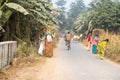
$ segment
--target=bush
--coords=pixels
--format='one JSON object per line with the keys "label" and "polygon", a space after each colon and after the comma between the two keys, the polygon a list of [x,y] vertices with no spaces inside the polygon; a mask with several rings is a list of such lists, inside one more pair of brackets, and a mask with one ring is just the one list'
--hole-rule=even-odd
{"label": "bush", "polygon": [[[101,41],[107,38],[109,39],[109,42],[107,48],[106,55],[104,55],[108,58],[120,63],[120,35],[118,35],[114,33],[110,33],[107,31],[106,33],[105,31],[101,29],[96,29],[99,30],[99,40]],[[85,44],[86,46],[87,42],[85,39],[83,43],[84,44]],[[94,30],[92,36],[93,38],[95,34],[94,35]]]}
{"label": "bush", "polygon": [[110,41],[108,47],[108,52],[106,53],[107,55],[105,56],[109,57],[114,60],[118,62],[120,62],[120,45],[119,47],[120,41],[120,36],[119,35],[115,35],[109,34],[112,36],[109,37]]}
{"label": "bush", "polygon": [[18,44],[17,51],[17,56],[20,57],[27,57],[31,55],[36,55],[37,53],[37,48],[34,46],[33,46],[32,42],[31,44],[27,44],[27,42],[23,42],[25,41],[21,42]]}
{"label": "bush", "polygon": [[99,35],[99,39],[102,40],[106,39],[107,37],[109,40],[109,42],[107,48],[108,48],[106,52],[106,57],[107,57],[117,62],[120,62],[120,45],[119,47],[120,43],[120,35],[119,35],[112,33],[101,31],[103,32]]}

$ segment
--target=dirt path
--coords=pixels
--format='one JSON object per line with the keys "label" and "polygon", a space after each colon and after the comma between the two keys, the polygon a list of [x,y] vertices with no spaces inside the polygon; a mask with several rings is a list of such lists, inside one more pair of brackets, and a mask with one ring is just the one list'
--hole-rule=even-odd
{"label": "dirt path", "polygon": [[5,80],[120,80],[120,67],[116,66],[105,60],[100,60],[94,55],[87,51],[85,47],[76,43],[72,43],[72,47],[70,51],[68,51],[64,45],[64,41],[62,40],[61,39],[60,44],[56,50],[55,48],[54,54],[55,54],[53,58],[47,58],[46,62],[42,64],[37,64],[36,66],[32,66],[24,68],[19,69],[21,70],[16,70],[16,74],[11,76],[7,79]]}
{"label": "dirt path", "polygon": [[45,64],[39,65],[32,67],[28,67],[20,70],[16,72],[17,77],[16,75],[15,79],[13,76],[13,79],[10,80],[46,80],[50,78],[51,78],[52,74],[50,73],[54,71],[53,70],[49,68],[52,67],[50,68],[54,67],[55,64],[52,63],[53,60],[47,60],[47,62]]}

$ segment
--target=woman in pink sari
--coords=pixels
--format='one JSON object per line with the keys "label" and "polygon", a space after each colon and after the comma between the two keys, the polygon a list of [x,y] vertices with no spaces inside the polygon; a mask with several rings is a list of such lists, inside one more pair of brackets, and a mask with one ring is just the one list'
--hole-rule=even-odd
{"label": "woman in pink sari", "polygon": [[98,39],[98,35],[95,35],[93,42],[92,49],[92,53],[96,54],[97,52]]}

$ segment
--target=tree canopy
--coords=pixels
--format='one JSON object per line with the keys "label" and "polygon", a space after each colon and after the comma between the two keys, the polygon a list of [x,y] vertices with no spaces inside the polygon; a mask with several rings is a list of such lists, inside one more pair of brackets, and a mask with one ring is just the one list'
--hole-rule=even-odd
{"label": "tree canopy", "polygon": [[30,39],[34,39],[35,35],[44,28],[46,27],[44,26],[51,25],[56,25],[58,23],[56,19],[54,14],[52,13],[53,9],[52,3],[50,1],[52,0],[0,0],[0,34],[1,39],[5,40],[16,39],[26,39],[26,38]]}
{"label": "tree canopy", "polygon": [[70,26],[69,28],[72,29],[74,26],[74,22],[77,18],[79,15],[80,14],[84,12],[85,10],[85,5],[83,1],[84,0],[77,0],[70,5],[70,9],[68,13],[68,22]]}
{"label": "tree canopy", "polygon": [[119,32],[120,30],[120,2],[115,0],[94,0],[94,1],[90,3],[90,7],[88,7],[86,11],[83,13],[82,14],[80,13],[78,18],[75,21],[75,25],[74,23],[75,27],[72,29],[75,29],[73,30],[77,32],[81,32],[85,31],[86,34],[93,31],[94,29],[98,28],[114,32]]}

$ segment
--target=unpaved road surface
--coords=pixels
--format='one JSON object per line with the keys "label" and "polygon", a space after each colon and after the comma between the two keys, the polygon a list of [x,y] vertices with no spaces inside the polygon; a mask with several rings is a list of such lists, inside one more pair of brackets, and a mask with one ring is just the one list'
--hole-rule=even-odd
{"label": "unpaved road surface", "polygon": [[97,58],[97,56],[87,51],[85,47],[77,43],[72,43],[71,48],[71,50],[67,50],[64,42],[62,38],[58,46],[59,47],[54,50],[54,57],[50,58],[48,58],[45,64],[41,65],[36,65],[38,66],[24,68],[20,70],[16,71],[16,76],[12,76],[9,80],[120,80],[120,67],[112,63],[107,61],[108,60],[101,60]]}

